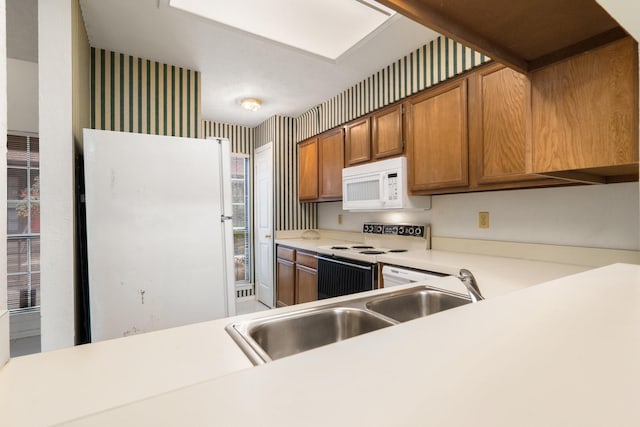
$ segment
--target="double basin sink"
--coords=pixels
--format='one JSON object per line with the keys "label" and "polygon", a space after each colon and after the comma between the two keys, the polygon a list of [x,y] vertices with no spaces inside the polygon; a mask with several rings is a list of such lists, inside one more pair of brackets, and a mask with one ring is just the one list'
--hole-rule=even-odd
{"label": "double basin sink", "polygon": [[373,295],[307,309],[230,324],[225,328],[254,365],[262,364],[311,349],[340,341],[400,323],[470,303],[470,299],[462,295],[441,290],[424,285],[380,295]]}

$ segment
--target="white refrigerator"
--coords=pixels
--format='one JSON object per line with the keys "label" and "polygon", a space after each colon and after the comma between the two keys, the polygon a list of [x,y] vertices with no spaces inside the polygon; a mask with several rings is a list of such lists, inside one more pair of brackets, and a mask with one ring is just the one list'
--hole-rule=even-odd
{"label": "white refrigerator", "polygon": [[230,144],[226,139],[195,139],[84,129],[84,164],[91,338],[93,342],[235,315],[235,297],[231,195]]}

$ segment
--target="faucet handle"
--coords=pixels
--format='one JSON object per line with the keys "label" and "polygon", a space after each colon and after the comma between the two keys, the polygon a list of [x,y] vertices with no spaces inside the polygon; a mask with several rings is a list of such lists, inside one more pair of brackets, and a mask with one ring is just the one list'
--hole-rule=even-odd
{"label": "faucet handle", "polygon": [[473,303],[486,299],[482,295],[478,286],[476,279],[470,271],[466,269],[461,269],[457,278],[464,284],[468,291],[469,295]]}

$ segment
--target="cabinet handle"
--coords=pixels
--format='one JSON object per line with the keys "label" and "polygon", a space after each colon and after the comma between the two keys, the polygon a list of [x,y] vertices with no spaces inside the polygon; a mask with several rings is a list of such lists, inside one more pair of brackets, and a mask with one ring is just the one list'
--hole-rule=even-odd
{"label": "cabinet handle", "polygon": [[271,234],[267,234],[263,237],[267,238],[271,238],[273,236]]}

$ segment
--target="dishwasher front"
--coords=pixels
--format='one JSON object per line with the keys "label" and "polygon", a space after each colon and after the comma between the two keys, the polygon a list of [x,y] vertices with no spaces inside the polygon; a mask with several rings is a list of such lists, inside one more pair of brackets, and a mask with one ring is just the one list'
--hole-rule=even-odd
{"label": "dishwasher front", "polygon": [[388,265],[382,267],[383,284],[384,288],[415,282],[427,281],[446,276],[446,274],[437,273],[435,272],[412,269]]}

